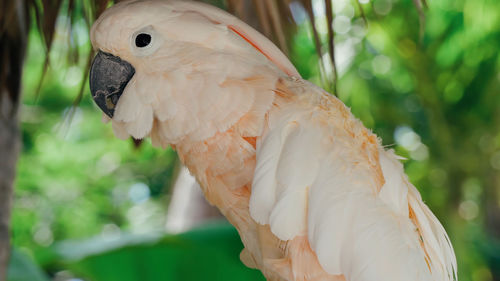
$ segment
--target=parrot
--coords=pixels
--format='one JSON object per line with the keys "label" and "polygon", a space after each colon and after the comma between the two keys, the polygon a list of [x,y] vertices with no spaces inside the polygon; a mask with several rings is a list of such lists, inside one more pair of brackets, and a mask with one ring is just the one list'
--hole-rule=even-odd
{"label": "parrot", "polygon": [[176,150],[180,160],[197,180],[208,202],[216,206],[237,230],[244,246],[239,257],[246,266],[259,269],[269,281],[445,281],[458,280],[456,256],[446,230],[423,201],[420,194],[406,176],[400,157],[391,149],[387,150],[377,136],[357,119],[340,99],[302,78],[292,63],[270,40],[231,14],[205,3],[173,0],[131,0],[107,8],[90,29],[91,43],[96,53],[89,71],[90,92],[94,101],[103,112],[103,122],[109,122],[116,137],[142,139],[149,137],[153,146],[163,149],[170,147]]}

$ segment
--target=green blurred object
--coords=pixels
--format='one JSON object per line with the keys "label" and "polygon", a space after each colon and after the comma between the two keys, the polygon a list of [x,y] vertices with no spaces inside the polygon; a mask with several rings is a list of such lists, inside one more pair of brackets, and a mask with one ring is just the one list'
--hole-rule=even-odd
{"label": "green blurred object", "polygon": [[12,249],[11,256],[8,271],[7,281],[49,281],[49,279],[46,275],[33,260],[23,253],[16,249]]}
{"label": "green blurred object", "polygon": [[260,271],[250,269],[244,266],[239,259],[239,254],[243,247],[237,232],[229,223],[213,223],[182,234],[157,237],[151,235],[131,236],[116,239],[111,242],[105,239],[92,240],[91,243],[83,242],[66,242],[55,247],[60,259],[74,274],[93,281],[151,281],[164,280],[231,281],[235,280],[244,281],[254,281],[265,280]]}

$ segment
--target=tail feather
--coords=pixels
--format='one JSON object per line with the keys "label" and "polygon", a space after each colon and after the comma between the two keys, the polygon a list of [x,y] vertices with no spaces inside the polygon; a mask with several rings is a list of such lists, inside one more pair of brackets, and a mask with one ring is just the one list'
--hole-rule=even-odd
{"label": "tail feather", "polygon": [[449,238],[445,230],[438,220],[428,207],[424,204],[415,188],[410,184],[409,201],[409,205],[415,216],[416,223],[421,237],[423,246],[428,256],[434,275],[438,274],[439,280],[457,280],[457,263],[453,248]]}

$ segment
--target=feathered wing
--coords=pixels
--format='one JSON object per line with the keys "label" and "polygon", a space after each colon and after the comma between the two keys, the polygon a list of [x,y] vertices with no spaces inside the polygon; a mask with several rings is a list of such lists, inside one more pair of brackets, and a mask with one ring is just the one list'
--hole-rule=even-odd
{"label": "feathered wing", "polygon": [[[257,144],[257,161],[250,202],[251,217],[261,224],[269,224],[272,232],[281,240],[289,240],[297,236],[307,235],[311,247],[325,271],[334,275],[344,275],[347,281],[456,280],[456,262],[452,247],[442,226],[422,201],[418,192],[407,180],[402,166],[391,151],[385,151],[373,135],[362,126],[338,100],[323,95],[317,105],[307,106],[308,102],[298,100],[288,107],[283,107],[278,111],[270,114],[267,132]],[[319,99],[314,97],[305,99]]]}

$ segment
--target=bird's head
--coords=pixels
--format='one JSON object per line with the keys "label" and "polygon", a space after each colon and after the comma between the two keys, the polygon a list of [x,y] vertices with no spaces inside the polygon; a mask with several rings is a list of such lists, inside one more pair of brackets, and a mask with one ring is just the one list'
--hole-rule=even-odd
{"label": "bird's head", "polygon": [[90,87],[93,99],[113,123],[116,136],[141,138],[151,135],[159,144],[175,143],[186,137],[196,140],[201,140],[221,131],[226,130],[251,111],[268,109],[272,101],[272,89],[277,78],[283,76],[299,76],[295,68],[276,46],[252,28],[226,12],[205,4],[187,1],[138,0],[120,3],[106,10],[93,25],[91,32],[91,41],[97,53],[92,64],[90,74]]}

